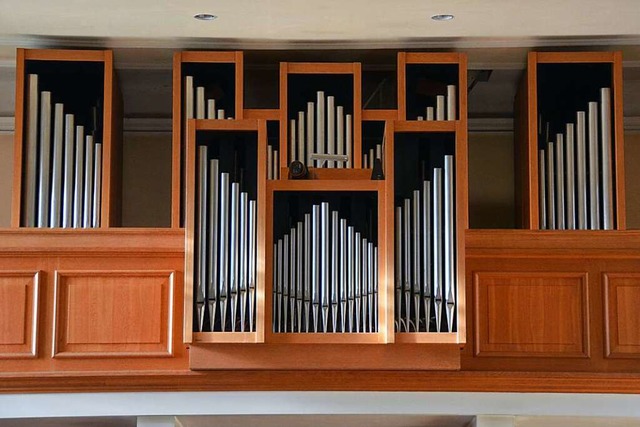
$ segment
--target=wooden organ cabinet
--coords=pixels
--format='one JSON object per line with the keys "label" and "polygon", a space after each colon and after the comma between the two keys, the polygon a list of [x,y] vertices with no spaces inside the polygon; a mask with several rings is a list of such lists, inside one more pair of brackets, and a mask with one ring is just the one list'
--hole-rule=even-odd
{"label": "wooden organ cabinet", "polygon": [[[516,194],[519,230],[469,230],[468,185],[467,56],[463,53],[398,52],[393,82],[395,102],[370,102],[384,82],[370,81],[359,62],[280,62],[278,75],[264,91],[278,94],[276,107],[248,109],[243,52],[180,52],[174,54],[170,228],[121,228],[122,102],[111,51],[17,50],[15,150],[12,227],[0,230],[0,381],[9,377],[15,390],[40,390],[71,378],[90,390],[94,380],[114,375],[113,388],[159,387],[265,389],[380,389],[409,390],[495,389],[490,378],[516,378],[525,389],[531,372],[638,373],[640,281],[640,233],[626,230],[622,109],[622,61],[620,53],[531,53],[516,99]],[[38,375],[48,378],[45,386],[32,382]]]}

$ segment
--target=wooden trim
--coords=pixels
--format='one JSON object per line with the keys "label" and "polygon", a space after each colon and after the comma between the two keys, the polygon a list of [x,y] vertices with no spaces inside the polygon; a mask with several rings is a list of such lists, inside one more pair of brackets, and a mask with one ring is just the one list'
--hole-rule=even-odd
{"label": "wooden trim", "polygon": [[319,62],[308,63],[300,62],[290,62],[281,64],[286,64],[286,69],[289,74],[352,74],[357,72],[355,67],[357,63],[333,63],[329,62],[325,63]]}
{"label": "wooden trim", "polygon": [[640,394],[640,374],[626,373],[573,373],[478,371],[345,370],[341,371],[313,370],[293,370],[285,368],[277,370],[247,370],[243,371],[221,370],[210,372],[196,372],[185,370],[147,373],[134,371],[118,373],[62,373],[0,374],[0,380],[4,393],[56,392],[175,391],[411,391],[505,392],[590,393]]}
{"label": "wooden trim", "polygon": [[269,331],[267,341],[270,344],[360,344],[384,344],[385,340],[381,333],[302,333],[276,333]]}
{"label": "wooden trim", "polygon": [[476,257],[493,256],[497,253],[511,254],[515,256],[525,251],[529,253],[540,253],[548,256],[559,257],[580,257],[587,253],[591,256],[612,257],[640,257],[640,230],[634,230],[622,231],[584,230],[466,230],[465,239],[467,252],[466,257]]}
{"label": "wooden trim", "polygon": [[397,57],[397,106],[398,110],[397,119],[402,121],[406,120],[406,76],[407,52],[398,52]]}
{"label": "wooden trim", "polygon": [[[461,90],[458,95],[459,99],[459,119],[454,122],[456,126],[455,157],[455,184],[456,224],[455,229],[456,237],[456,289],[457,293],[456,304],[457,329],[458,343],[462,344],[466,343],[467,337],[466,305],[465,266],[466,259],[465,244],[465,231],[469,226],[468,199],[468,169],[469,165],[468,156],[467,99],[467,90]],[[459,88],[467,88],[467,60],[466,55],[459,55]]]}
{"label": "wooden trim", "polygon": [[363,152],[362,147],[362,83],[361,63],[352,63],[353,75],[353,99],[354,103],[353,108],[353,138],[352,167],[357,169],[362,167],[362,156]]}
{"label": "wooden trim", "polygon": [[615,209],[616,207],[615,218],[616,221],[614,227],[619,230],[626,230],[626,201],[625,178],[624,141],[623,98],[623,78],[622,53],[618,51],[613,53],[612,77],[613,97],[612,101],[614,110],[613,115],[613,124],[612,129],[614,133],[613,148],[613,153],[612,158],[615,163],[613,167],[614,175]]}
{"label": "wooden trim", "polygon": [[99,254],[130,253],[180,254],[184,252],[184,230],[180,229],[149,228],[71,229],[13,228],[9,229],[0,229],[0,256],[10,255],[18,252],[25,256],[45,256],[69,254],[76,256],[94,256]]}
{"label": "wooden trim", "polygon": [[75,61],[98,62],[106,61],[107,50],[76,50],[54,49],[23,49],[24,53],[24,59],[27,60],[54,61]]}
{"label": "wooden trim", "polygon": [[14,159],[12,195],[11,224],[12,227],[20,227],[21,223],[22,199],[22,184],[24,148],[25,106],[26,75],[25,62],[26,49],[18,48],[16,60],[16,74],[15,113],[14,142]]}
{"label": "wooden trim", "polygon": [[[385,315],[387,319],[387,338],[388,342],[403,342],[398,340],[398,336],[395,332],[395,243],[395,209],[394,205],[395,195],[395,164],[394,160],[395,152],[395,121],[387,121],[385,124],[385,150],[384,161],[385,181],[384,179],[385,197],[384,217],[385,223],[384,233],[387,244],[384,261],[385,269],[386,290],[385,299],[387,305]],[[383,301],[382,296],[379,289],[379,301]],[[383,260],[381,258],[380,266]],[[379,232],[379,236],[383,234]]]}
{"label": "wooden trim", "polygon": [[526,186],[527,192],[525,196],[527,201],[525,205],[526,212],[524,217],[529,219],[524,227],[535,230],[540,229],[539,218],[539,209],[538,196],[539,192],[538,183],[538,168],[537,127],[538,104],[537,99],[537,71],[538,57],[535,52],[530,52],[528,56],[527,85],[528,108],[527,113],[527,132],[528,140],[525,158],[527,162],[526,166],[528,170]]}
{"label": "wooden trim", "polygon": [[173,56],[173,76],[172,123],[172,139],[171,194],[171,228],[179,228],[181,225],[181,182],[182,173],[181,169],[182,146],[181,142],[182,130],[182,61],[183,52],[175,52]]}
{"label": "wooden trim", "polygon": [[244,109],[243,119],[259,119],[271,121],[280,121],[280,109]]}
{"label": "wooden trim", "polygon": [[258,127],[258,119],[229,120],[207,119],[192,119],[189,121],[193,120],[193,127],[195,131],[207,130],[222,131],[257,131]]}
{"label": "wooden trim", "polygon": [[529,52],[535,55],[537,63],[601,63],[614,62],[615,54],[614,52]]}
{"label": "wooden trim", "polygon": [[265,331],[271,323],[266,317],[265,303],[266,285],[266,248],[268,224],[267,219],[268,212],[267,177],[267,122],[261,119],[258,123],[258,154],[257,159],[258,163],[257,168],[258,172],[257,221],[256,237],[257,241],[256,248],[257,253],[256,270],[257,279],[256,288],[256,307],[254,315],[256,322],[256,341],[261,343],[265,341]]}
{"label": "wooden trim", "polygon": [[288,129],[289,125],[288,114],[288,76],[291,64],[292,63],[281,62],[279,72],[279,94],[280,112],[279,135],[280,167],[288,167],[287,159],[288,149]]}
{"label": "wooden trim", "polygon": [[405,52],[405,64],[457,64],[460,62],[462,54],[451,52]]}
{"label": "wooden trim", "polygon": [[456,128],[456,121],[395,121],[395,133],[410,132],[455,132]]}
{"label": "wooden trim", "polygon": [[231,333],[227,332],[192,332],[192,341],[194,344],[211,343],[219,343],[223,342],[230,343],[259,343],[258,335],[254,332],[235,332]]}
{"label": "wooden trim", "polygon": [[243,52],[231,51],[183,51],[178,53],[180,56],[182,63],[234,63],[237,58],[237,53],[241,53]]}
{"label": "wooden trim", "polygon": [[351,181],[349,180],[273,180],[266,183],[267,192],[278,191],[339,191],[343,192],[364,191],[382,191],[384,188],[384,181],[358,180]]}
{"label": "wooden trim", "polygon": [[[421,332],[423,333],[395,333],[395,343],[398,344],[459,344],[460,336],[460,332],[454,333],[443,333],[431,332],[427,333]],[[463,325],[459,322],[458,327]]]}
{"label": "wooden trim", "polygon": [[[314,180],[371,180],[371,169],[338,168],[322,168],[308,167],[308,175],[305,181]],[[281,179],[289,180],[288,173],[288,168],[281,168]]]}
{"label": "wooden trim", "polygon": [[184,222],[186,234],[185,247],[185,260],[184,297],[184,307],[183,342],[188,343],[193,342],[193,307],[194,297],[195,249],[195,186],[196,164],[196,124],[198,120],[190,118],[187,122],[187,136],[185,141],[186,145],[185,149],[186,153],[185,166],[184,171],[186,175],[185,183],[186,199],[186,205],[184,208]]}
{"label": "wooden trim", "polygon": [[235,96],[235,120],[243,120],[244,108],[243,104],[244,94],[244,85],[243,87],[244,79],[244,72],[243,51],[237,51],[234,56],[235,76],[235,86],[234,90]]}
{"label": "wooden trim", "polygon": [[362,121],[377,121],[398,120],[398,110],[388,109],[381,109],[377,110],[373,109],[369,109],[367,110],[362,110]]}
{"label": "wooden trim", "polygon": [[113,67],[113,51],[104,51],[104,111],[102,185],[102,200],[101,227],[106,228],[119,225],[121,213],[122,161],[122,100],[118,84]]}
{"label": "wooden trim", "polygon": [[381,182],[377,195],[378,199],[377,213],[378,227],[377,233],[378,237],[378,308],[378,329],[381,342],[386,343],[393,343],[395,340],[394,330],[393,301],[394,282],[388,274],[388,254],[393,241],[388,239],[387,228],[389,221],[387,216],[389,211],[387,210],[390,199],[387,198],[386,186]]}

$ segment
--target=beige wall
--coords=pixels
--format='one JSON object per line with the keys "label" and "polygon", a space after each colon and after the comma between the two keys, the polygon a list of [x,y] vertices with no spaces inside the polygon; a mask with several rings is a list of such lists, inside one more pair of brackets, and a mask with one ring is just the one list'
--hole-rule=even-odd
{"label": "beige wall", "polygon": [[170,227],[171,199],[171,132],[155,133],[142,133],[132,132],[124,134],[123,163],[123,180],[122,225],[130,227]]}
{"label": "beige wall", "polygon": [[625,133],[625,171],[626,203],[627,229],[640,229],[640,131]]}
{"label": "beige wall", "polygon": [[469,216],[470,228],[515,228],[514,173],[513,133],[509,132],[483,133],[471,132],[468,139],[469,153]]}
{"label": "beige wall", "polygon": [[9,227],[10,225],[12,188],[13,158],[13,134],[5,133],[0,133],[0,227]]}

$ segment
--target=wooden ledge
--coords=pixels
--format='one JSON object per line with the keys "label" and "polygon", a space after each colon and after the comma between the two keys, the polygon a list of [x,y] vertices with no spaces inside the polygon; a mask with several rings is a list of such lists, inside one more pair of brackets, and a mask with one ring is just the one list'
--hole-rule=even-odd
{"label": "wooden ledge", "polygon": [[37,254],[70,253],[84,254],[109,253],[184,253],[185,241],[185,234],[184,229],[174,228],[109,228],[87,229],[51,229],[29,228],[5,228],[0,230],[0,254],[17,252]]}
{"label": "wooden ledge", "polygon": [[446,372],[432,371],[380,371],[276,370],[193,372],[186,371],[107,373],[53,373],[42,372],[27,374],[0,374],[0,389],[2,393],[55,392],[162,391],[396,391],[417,392],[421,391],[498,392],[590,393],[609,393],[632,394],[640,393],[640,374],[609,373],[605,374],[575,373],[559,373],[450,371]]}

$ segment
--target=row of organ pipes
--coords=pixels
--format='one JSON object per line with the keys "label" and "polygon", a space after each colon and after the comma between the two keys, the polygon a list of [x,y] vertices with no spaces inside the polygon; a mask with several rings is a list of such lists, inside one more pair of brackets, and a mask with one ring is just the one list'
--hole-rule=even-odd
{"label": "row of organ pipes", "polygon": [[257,202],[249,198],[248,192],[242,191],[240,183],[231,181],[229,173],[221,171],[220,162],[216,159],[210,159],[207,145],[199,145],[197,154],[198,170],[196,187],[197,201],[195,246],[196,250],[195,265],[195,294],[197,322],[197,331],[218,332],[244,332],[255,331],[256,283],[256,242]]}
{"label": "row of organ pipes", "polygon": [[[378,331],[378,245],[366,237],[336,211],[330,211],[329,202],[312,205],[311,211],[274,242],[273,251],[272,324],[274,333],[362,333]],[[199,146],[196,225],[196,291],[197,331],[255,332],[256,289],[256,200],[248,200],[248,193],[240,191],[240,183],[230,182],[230,174],[220,171],[218,160],[209,158],[206,146]],[[454,167],[453,156],[445,155],[443,167],[434,167],[431,172],[431,180],[427,179],[395,208],[395,331],[400,332],[454,332],[456,300],[456,256]]]}
{"label": "row of organ pipes", "polygon": [[447,154],[444,158],[444,168],[438,167],[432,169],[431,180],[423,180],[421,188],[413,190],[408,198],[400,199],[400,205],[395,208],[395,328],[396,332],[453,332],[455,327],[456,283],[456,252],[454,166],[453,156]]}
{"label": "row of organ pipes", "polygon": [[311,213],[305,213],[304,218],[274,243],[273,252],[273,332],[280,333],[374,333],[378,331],[378,249],[376,243],[367,238],[336,211],[331,211],[328,202],[312,205]]}
{"label": "row of organ pipes", "polygon": [[[325,96],[325,91],[317,91],[316,96],[316,102],[308,102],[306,111],[299,111],[296,118],[289,119],[289,160],[302,162],[306,167],[349,168],[353,167],[352,157],[353,147],[353,118],[351,114],[345,112],[344,106],[335,106],[335,96]],[[346,156],[344,161],[325,160],[320,158],[314,158],[314,154],[321,155],[329,155]]]}
{"label": "row of organ pipes", "polygon": [[575,123],[567,123],[562,126],[565,132],[556,134],[554,140],[549,133],[550,124],[539,123],[539,136],[540,144],[538,164],[539,180],[539,216],[541,229],[597,230],[602,229],[611,231],[614,227],[614,204],[612,154],[612,136],[610,88],[600,88],[600,102],[589,102],[587,111],[576,111]]}

